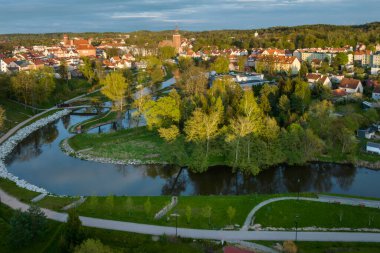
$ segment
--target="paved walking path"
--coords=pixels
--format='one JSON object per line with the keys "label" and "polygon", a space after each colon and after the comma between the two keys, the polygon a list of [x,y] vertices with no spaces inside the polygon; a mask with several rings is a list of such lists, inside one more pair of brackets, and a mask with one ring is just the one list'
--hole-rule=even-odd
{"label": "paved walking path", "polygon": [[41,193],[41,194],[32,199],[31,202],[35,203],[41,200],[47,196],[47,194],[45,193]]}
{"label": "paved walking path", "polygon": [[[43,111],[31,117],[20,123],[11,129],[4,135],[0,137],[0,144],[2,143],[11,136],[15,133],[20,129],[30,122],[44,114],[50,111],[57,109],[57,107],[55,106],[51,108]],[[63,103],[69,103],[74,101],[78,99],[97,92],[101,89],[98,89],[94,91],[89,93],[84,94],[68,100]],[[64,109],[66,108],[61,108]]]}
{"label": "paved walking path", "polygon": [[336,196],[322,195],[318,195],[318,198],[299,197],[282,197],[269,199],[262,202],[255,206],[248,215],[241,229],[243,231],[248,231],[249,227],[251,223],[252,219],[257,211],[263,207],[271,203],[286,200],[297,200],[297,199],[305,201],[311,201],[327,203],[338,203],[346,205],[362,205],[368,207],[376,208],[380,208],[380,201],[373,200],[369,200],[354,198],[349,198]]}
{"label": "paved walking path", "polygon": [[80,205],[86,201],[86,198],[81,196],[78,200],[77,200],[62,208],[62,210],[66,211],[67,210],[78,207]]}
{"label": "paved walking path", "polygon": [[[295,232],[273,231],[234,231],[212,230],[194,229],[178,228],[178,235],[185,238],[222,240],[226,241],[257,240],[295,240]],[[151,225],[102,219],[79,216],[84,226],[113,230],[153,235],[175,235],[175,227],[171,227]],[[380,234],[376,233],[361,233],[339,232],[298,232],[298,241],[334,241],[357,242],[380,242]],[[0,198],[3,203],[15,209],[27,210],[29,206],[4,192],[5,191],[0,190]],[[50,219],[61,222],[65,222],[67,218],[67,214],[57,212],[43,208],[42,210],[46,215]]]}

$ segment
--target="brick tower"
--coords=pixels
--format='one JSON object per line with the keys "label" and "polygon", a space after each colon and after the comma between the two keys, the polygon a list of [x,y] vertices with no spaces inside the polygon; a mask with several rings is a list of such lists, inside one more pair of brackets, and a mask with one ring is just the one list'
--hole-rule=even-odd
{"label": "brick tower", "polygon": [[68,36],[69,35],[65,34],[63,36],[63,42],[64,46],[67,46],[69,43]]}
{"label": "brick tower", "polygon": [[179,33],[178,27],[176,27],[176,29],[173,35],[173,46],[178,54],[179,52],[180,54],[181,39],[181,35]]}

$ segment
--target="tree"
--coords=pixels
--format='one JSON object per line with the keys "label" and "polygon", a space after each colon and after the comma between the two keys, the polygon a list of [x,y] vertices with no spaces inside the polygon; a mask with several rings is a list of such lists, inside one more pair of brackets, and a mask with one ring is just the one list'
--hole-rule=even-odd
{"label": "tree", "polygon": [[25,71],[21,71],[13,77],[11,79],[11,87],[12,91],[15,95],[18,100],[24,102],[22,103],[27,104],[31,105],[33,101],[33,93],[34,81],[30,73],[29,73]]}
{"label": "tree", "polygon": [[244,71],[245,69],[245,67],[247,63],[248,57],[246,56],[240,56],[239,58],[238,56],[238,61],[239,71]]}
{"label": "tree", "polygon": [[176,56],[175,48],[170,46],[163,46],[165,47],[160,47],[159,50],[158,54],[161,60],[171,59],[172,58]]}
{"label": "tree", "polygon": [[21,247],[26,245],[30,243],[35,240],[39,240],[45,233],[47,229],[47,220],[45,215],[38,206],[32,205],[28,209],[25,213],[20,210],[16,210],[10,221],[10,228],[9,237],[11,245],[15,247]]}
{"label": "tree", "polygon": [[229,206],[227,210],[227,214],[229,218],[230,222],[231,225],[232,223],[232,221],[235,216],[236,213],[236,209],[231,206]]}
{"label": "tree", "polygon": [[292,94],[291,101],[293,110],[300,113],[304,113],[311,101],[311,92],[308,83],[304,82],[300,80],[296,80],[294,93]]}
{"label": "tree", "polygon": [[85,241],[80,245],[76,247],[74,253],[112,253],[113,251],[109,247],[102,244],[99,240],[92,239],[88,239]]}
{"label": "tree", "polygon": [[155,128],[168,127],[174,124],[178,124],[180,117],[180,98],[176,90],[172,89],[168,96],[160,97],[157,101],[151,100],[145,104],[144,109],[144,113],[147,123],[149,129]]}
{"label": "tree", "polygon": [[0,105],[0,129],[1,131],[4,126],[5,119],[6,119],[5,111]]}
{"label": "tree", "polygon": [[348,62],[348,55],[346,53],[340,52],[338,53],[337,53],[335,57],[334,57],[332,61],[332,65],[337,69],[338,69],[338,67],[342,65],[346,65]]}
{"label": "tree", "polygon": [[166,142],[170,143],[174,141],[178,136],[179,134],[179,130],[177,126],[173,125],[168,128],[159,128],[158,131],[161,138],[165,139]]}
{"label": "tree", "polygon": [[190,206],[186,206],[185,214],[187,223],[189,224],[191,220],[192,212],[192,210]]}
{"label": "tree", "polygon": [[202,209],[202,213],[203,217],[208,219],[208,224],[211,225],[212,208],[212,207],[208,205],[206,206]]}
{"label": "tree", "polygon": [[148,217],[149,217],[151,210],[151,206],[152,208],[149,196],[144,204],[144,209],[147,216]]}
{"label": "tree", "polygon": [[205,93],[207,86],[208,80],[206,77],[205,72],[202,68],[192,66],[184,71],[178,83],[179,88],[183,91],[185,96],[189,97],[192,99],[195,95],[195,97],[199,97]]}
{"label": "tree", "polygon": [[211,66],[211,70],[213,70],[217,72],[218,73],[228,73],[229,69],[229,59],[227,57],[221,56],[220,58],[219,56]]}
{"label": "tree", "polygon": [[122,73],[118,72],[110,72],[102,82],[103,86],[102,90],[101,91],[102,93],[113,101],[115,106],[118,108],[119,112],[123,111],[126,93],[129,84],[126,81]]}
{"label": "tree", "polygon": [[202,111],[202,109],[197,108],[193,113],[190,119],[185,122],[185,126],[184,130],[186,134],[186,140],[189,141],[202,142],[206,142],[206,156],[208,156],[210,140],[215,137],[218,133],[219,128],[218,126],[220,122],[220,111],[213,111],[208,114]]}
{"label": "tree", "polygon": [[73,252],[76,246],[81,244],[84,238],[83,230],[82,228],[82,224],[77,213],[75,209],[71,209],[68,214],[67,222],[65,223],[64,227],[64,231],[61,240],[61,247],[62,251],[67,252]]}
{"label": "tree", "polygon": [[193,62],[192,58],[184,57],[179,57],[178,62],[179,69],[182,73],[185,72],[189,69],[194,66],[194,62]]}
{"label": "tree", "polygon": [[134,102],[133,100],[132,106],[136,109],[133,113],[132,116],[136,121],[137,119],[137,128],[139,125],[140,119],[143,114],[146,107],[146,104],[151,100],[151,96],[149,95],[145,95],[144,93],[144,89],[142,88],[136,92],[136,96]]}
{"label": "tree", "polygon": [[304,61],[301,65],[300,72],[299,70],[299,74],[301,77],[305,77],[308,72],[308,68],[305,62]]}
{"label": "tree", "polygon": [[293,241],[284,241],[283,244],[283,248],[285,253],[297,253],[298,249],[296,245]]}
{"label": "tree", "polygon": [[95,71],[94,70],[94,63],[91,59],[87,57],[83,57],[82,59],[83,63],[84,64],[80,66],[79,69],[82,73],[84,77],[88,80],[88,82],[92,84],[95,79],[96,75]]}
{"label": "tree", "polygon": [[133,199],[129,196],[126,201],[126,205],[125,206],[127,211],[129,215],[130,217],[131,215],[131,213],[134,208],[134,206]]}

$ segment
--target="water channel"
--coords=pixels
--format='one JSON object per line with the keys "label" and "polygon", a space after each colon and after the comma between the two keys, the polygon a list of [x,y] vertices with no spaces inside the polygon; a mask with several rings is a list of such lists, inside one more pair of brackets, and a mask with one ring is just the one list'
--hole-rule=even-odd
{"label": "water channel", "polygon": [[63,195],[134,195],[138,196],[149,195],[169,195],[173,194],[186,195],[212,195],[296,192],[326,192],[350,194],[365,196],[380,197],[378,182],[380,182],[380,172],[364,168],[360,168],[349,165],[325,164],[312,164],[304,166],[277,166],[265,170],[257,176],[247,176],[240,173],[232,173],[231,168],[222,166],[210,168],[207,172],[200,174],[193,173],[188,170],[173,166],[151,165],[122,165],[104,164],[80,160],[68,156],[61,152],[59,144],[62,140],[70,136],[68,130],[70,126],[89,118],[89,116],[68,115],[36,131],[20,143],[6,161],[9,172],[33,184],[44,188],[52,193]]}

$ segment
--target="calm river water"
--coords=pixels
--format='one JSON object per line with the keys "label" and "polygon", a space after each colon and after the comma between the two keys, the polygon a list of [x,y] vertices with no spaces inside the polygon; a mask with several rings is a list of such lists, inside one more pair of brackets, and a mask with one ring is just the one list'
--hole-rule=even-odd
{"label": "calm river water", "polygon": [[380,197],[380,171],[376,171],[347,165],[323,164],[313,164],[305,166],[278,166],[265,170],[256,177],[243,175],[239,173],[232,173],[230,168],[221,166],[210,168],[206,173],[196,174],[186,170],[171,166],[153,165],[145,166],[103,164],[76,159],[68,156],[61,152],[59,145],[60,141],[70,136],[67,130],[69,126],[84,120],[89,117],[69,115],[35,132],[19,144],[7,161],[8,168],[10,172],[31,183],[44,188],[52,193],[66,195],[107,195],[111,194],[120,195],[169,195],[173,194],[188,195],[215,195],[261,193],[274,193],[295,192],[299,190],[303,192],[324,192],[341,193],[365,196]]}

